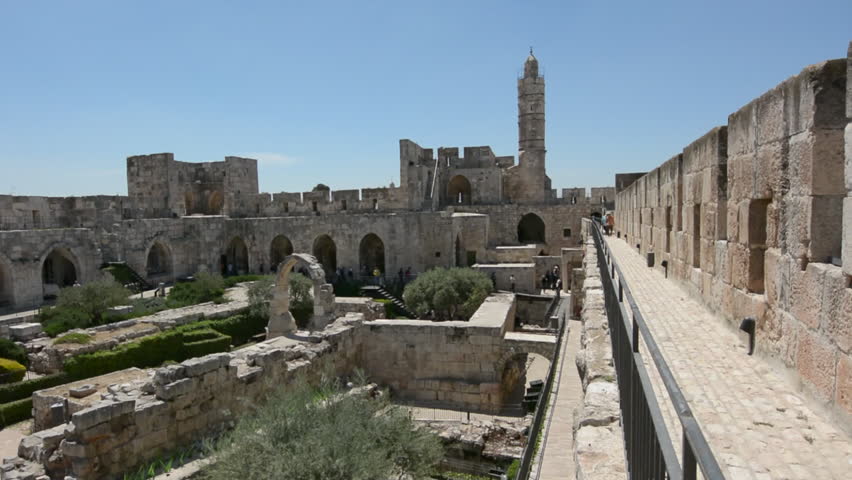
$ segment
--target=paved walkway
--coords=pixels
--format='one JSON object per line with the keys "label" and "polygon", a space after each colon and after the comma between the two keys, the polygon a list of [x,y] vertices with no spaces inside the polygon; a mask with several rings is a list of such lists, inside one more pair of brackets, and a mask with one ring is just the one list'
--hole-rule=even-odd
{"label": "paved walkway", "polygon": [[[566,319],[569,328],[563,336],[559,359],[556,364],[557,369],[555,382],[548,406],[549,410],[546,415],[542,437],[540,464],[533,464],[530,478],[544,480],[575,479],[573,426],[575,408],[581,405],[583,397],[582,387],[575,363],[575,358],[579,349],[581,326],[580,322]],[[562,301],[566,307],[567,301]]]}
{"label": "paved walkway", "polygon": [[[852,479],[852,438],[833,426],[829,420],[809,407],[806,399],[789,380],[780,375],[761,359],[747,354],[747,337],[740,338],[719,318],[656,269],[647,268],[641,257],[622,240],[609,237],[608,242],[643,315],[703,431],[726,477],[731,480],[806,479]],[[643,350],[643,355],[671,435],[680,453],[681,427],[649,355]]]}

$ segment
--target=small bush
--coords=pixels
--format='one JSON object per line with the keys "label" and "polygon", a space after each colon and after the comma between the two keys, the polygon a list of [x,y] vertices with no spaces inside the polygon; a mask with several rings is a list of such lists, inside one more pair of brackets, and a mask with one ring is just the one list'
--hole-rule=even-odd
{"label": "small bush", "polygon": [[23,365],[28,365],[29,360],[25,349],[20,345],[8,339],[0,338],[0,358],[5,358],[14,360]]}
{"label": "small bush", "polygon": [[482,272],[468,268],[435,268],[420,275],[413,281],[406,286],[403,296],[406,306],[422,318],[432,315],[434,320],[468,320],[485,299],[492,292],[492,284],[489,278]]}
{"label": "small bush", "polygon": [[4,385],[0,385],[0,403],[6,403],[30,397],[33,392],[70,382],[72,380],[66,373],[58,373],[37,378]]}
{"label": "small bush", "polygon": [[83,311],[71,308],[64,308],[54,307],[42,311],[40,318],[45,333],[50,336],[54,337],[67,331],[78,328],[86,328],[91,326],[91,318]]}
{"label": "small bush", "polygon": [[23,399],[7,403],[0,405],[0,428],[2,428],[24,420],[30,418],[32,414],[32,399],[30,398]]}
{"label": "small bush", "polygon": [[0,358],[0,383],[6,384],[11,383],[18,382],[23,379],[26,372],[26,367],[14,360]]}
{"label": "small bush", "polygon": [[515,479],[520,469],[520,461],[516,459],[511,462],[506,471],[507,478],[511,479]]}
{"label": "small bush", "polygon": [[214,301],[222,302],[225,286],[224,280],[220,275],[201,272],[194,276],[195,280],[193,282],[179,283],[172,287],[168,295],[166,302],[169,308],[175,308],[207,302]]}
{"label": "small bush", "polygon": [[131,292],[113,280],[98,280],[84,285],[64,288],[60,291],[57,301],[57,309],[67,309],[80,311],[86,314],[94,325],[99,325],[103,323],[103,316],[112,307],[128,303]]}

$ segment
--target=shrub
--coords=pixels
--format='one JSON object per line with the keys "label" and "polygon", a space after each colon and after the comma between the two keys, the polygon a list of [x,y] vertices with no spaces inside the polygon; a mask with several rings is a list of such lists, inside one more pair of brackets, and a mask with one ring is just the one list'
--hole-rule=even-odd
{"label": "shrub", "polygon": [[261,278],[250,286],[248,292],[249,310],[252,315],[263,318],[268,318],[269,314],[269,303],[274,293],[274,278],[270,276]]}
{"label": "shrub", "polygon": [[519,470],[520,470],[520,461],[515,458],[509,465],[506,471],[507,478],[512,479],[516,478]]}
{"label": "shrub", "polygon": [[112,307],[128,303],[131,292],[113,280],[98,280],[84,285],[61,289],[57,301],[57,309],[74,310],[80,311],[86,314],[94,326],[103,323],[103,315]]}
{"label": "shrub", "polygon": [[416,426],[405,410],[389,404],[386,394],[375,400],[364,396],[343,394],[331,384],[313,388],[302,379],[273,394],[257,413],[240,418],[234,430],[226,434],[215,446],[212,454],[217,460],[204,470],[208,480],[229,480],[237,478],[358,479],[376,479],[397,478],[426,479],[443,457],[443,448],[437,435]]}
{"label": "shrub", "polygon": [[80,328],[86,328],[91,326],[91,319],[85,312],[75,309],[54,307],[42,311],[40,318],[44,330],[47,335],[54,337],[69,330]]}
{"label": "shrub", "polygon": [[247,342],[254,336],[264,332],[268,322],[268,318],[256,316],[251,314],[243,314],[218,320],[214,320],[203,322],[208,324],[210,328],[224,335],[230,336],[234,345],[240,345]]}
{"label": "shrub", "polygon": [[5,403],[30,397],[33,392],[70,382],[71,378],[65,373],[57,373],[50,375],[43,376],[34,379],[26,380],[10,384],[0,385],[0,403]]}
{"label": "shrub", "polygon": [[201,272],[194,276],[195,280],[193,282],[179,283],[172,287],[168,295],[166,303],[170,308],[175,308],[180,307],[218,300],[222,302],[225,287],[225,283],[221,275]]}
{"label": "shrub", "polygon": [[0,358],[0,383],[5,383],[3,384],[18,382],[23,379],[26,372],[26,367],[14,360]]}
{"label": "shrub", "polygon": [[8,339],[0,338],[0,358],[5,358],[14,360],[23,365],[28,365],[29,360],[25,349],[20,345]]}
{"label": "shrub", "polygon": [[0,405],[0,428],[3,428],[7,426],[21,421],[30,418],[32,414],[32,398],[26,398]]}
{"label": "shrub", "polygon": [[434,320],[468,320],[492,290],[492,284],[489,278],[482,272],[468,268],[435,268],[420,275],[405,288],[403,298],[407,306],[422,318],[431,314]]}

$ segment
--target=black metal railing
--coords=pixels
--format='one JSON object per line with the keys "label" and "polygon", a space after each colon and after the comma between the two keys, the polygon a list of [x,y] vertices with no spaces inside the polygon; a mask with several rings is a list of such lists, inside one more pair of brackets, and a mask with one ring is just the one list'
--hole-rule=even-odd
{"label": "black metal railing", "polygon": [[[621,271],[603,238],[600,225],[592,220],[592,233],[597,251],[604,293],[618,383],[628,471],[631,479],[648,479],[695,480],[698,466],[706,480],[721,480],[725,478],[686,400],[639,310]],[[667,391],[682,428],[682,458],[679,462],[673,443],[665,424],[639,349],[640,334]]]}
{"label": "black metal railing", "polygon": [[559,329],[556,338],[556,343],[544,387],[536,405],[535,411],[525,447],[522,455],[519,469],[517,475],[514,480],[527,480],[536,454],[537,440],[542,428],[546,409],[553,386],[558,366],[559,359],[563,335],[564,336],[567,322],[563,314],[559,320]]}

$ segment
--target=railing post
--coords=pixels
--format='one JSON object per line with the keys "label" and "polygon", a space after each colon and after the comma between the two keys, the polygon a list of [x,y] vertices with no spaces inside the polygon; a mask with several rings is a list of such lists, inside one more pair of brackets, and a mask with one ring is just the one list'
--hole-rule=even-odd
{"label": "railing post", "polygon": [[684,480],[696,480],[697,472],[697,461],[687,438],[685,428],[683,431],[683,461],[682,459],[683,476]]}
{"label": "railing post", "polygon": [[632,344],[633,352],[638,354],[639,350],[639,328],[635,312],[630,312],[633,313],[632,322],[632,340],[633,340]]}

